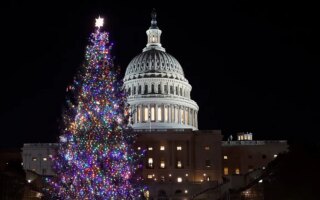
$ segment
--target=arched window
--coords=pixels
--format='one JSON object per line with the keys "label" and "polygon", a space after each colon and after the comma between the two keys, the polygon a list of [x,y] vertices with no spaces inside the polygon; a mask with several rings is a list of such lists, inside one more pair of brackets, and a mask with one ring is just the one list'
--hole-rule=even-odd
{"label": "arched window", "polygon": [[153,83],[151,86],[151,94],[154,94],[155,92],[155,88]]}
{"label": "arched window", "polygon": [[138,94],[141,94],[141,91],[142,89],[140,84],[138,87]]}
{"label": "arched window", "polygon": [[170,89],[170,94],[174,94],[174,88],[171,84]]}
{"label": "arched window", "polygon": [[161,94],[161,84],[158,84],[158,93]]}
{"label": "arched window", "polygon": [[179,91],[178,90],[178,85],[176,88],[176,94],[177,96]]}
{"label": "arched window", "polygon": [[131,88],[129,86],[128,91],[128,95],[131,95]]}
{"label": "arched window", "polygon": [[168,85],[164,85],[164,93],[167,94],[168,94]]}
{"label": "arched window", "polygon": [[137,94],[136,93],[136,86],[134,86],[133,89],[133,95]]}
{"label": "arched window", "polygon": [[144,94],[148,94],[148,85],[145,85],[144,92]]}

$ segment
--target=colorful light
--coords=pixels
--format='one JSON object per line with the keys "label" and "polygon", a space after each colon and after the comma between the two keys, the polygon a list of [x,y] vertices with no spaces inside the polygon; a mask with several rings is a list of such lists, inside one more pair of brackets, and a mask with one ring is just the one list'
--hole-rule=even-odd
{"label": "colorful light", "polygon": [[67,108],[63,114],[64,126],[60,140],[59,147],[56,156],[51,157],[54,163],[53,168],[57,175],[53,178],[47,179],[49,186],[47,189],[51,199],[93,199],[97,200],[108,199],[133,199],[144,193],[144,187],[140,184],[142,180],[136,173],[137,169],[141,167],[140,162],[143,152],[136,152],[133,148],[133,144],[136,136],[128,126],[129,112],[126,96],[122,83],[119,79],[119,68],[115,67],[110,54],[113,45],[109,42],[109,34],[106,32],[100,32],[100,28],[103,24],[103,19],[99,17],[96,21],[96,31],[90,35],[90,44],[86,47],[85,63],[79,72],[75,77],[73,85],[66,87],[69,94],[67,102]]}

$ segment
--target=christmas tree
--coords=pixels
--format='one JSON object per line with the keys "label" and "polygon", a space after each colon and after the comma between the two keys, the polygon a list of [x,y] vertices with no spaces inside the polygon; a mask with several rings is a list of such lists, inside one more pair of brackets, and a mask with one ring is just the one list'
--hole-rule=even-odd
{"label": "christmas tree", "polygon": [[113,199],[117,200],[124,199],[138,199],[144,188],[140,185],[141,179],[136,174],[137,169],[142,166],[139,162],[143,152],[136,152],[132,146],[136,136],[128,127],[129,117],[129,109],[126,103],[126,95],[119,77],[119,68],[115,67],[110,52],[113,44],[109,42],[109,36],[108,32],[100,31],[103,24],[103,19],[99,17],[96,21],[96,30],[91,34],[90,42],[86,50],[85,63],[75,78],[73,84],[67,88],[70,97],[67,99],[67,107],[63,115],[64,126],[60,138],[59,146],[56,155],[52,157],[54,164],[53,168],[56,173],[56,176],[47,180],[49,187],[46,189],[51,199],[59,199],[68,200],[81,199],[96,200]]}

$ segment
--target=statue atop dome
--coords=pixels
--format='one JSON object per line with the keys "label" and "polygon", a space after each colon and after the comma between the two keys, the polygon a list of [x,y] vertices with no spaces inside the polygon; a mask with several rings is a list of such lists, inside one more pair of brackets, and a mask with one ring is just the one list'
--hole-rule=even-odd
{"label": "statue atop dome", "polygon": [[150,29],[158,29],[157,24],[156,18],[157,16],[155,8],[154,7],[151,13],[151,16],[152,20],[151,21],[151,25]]}

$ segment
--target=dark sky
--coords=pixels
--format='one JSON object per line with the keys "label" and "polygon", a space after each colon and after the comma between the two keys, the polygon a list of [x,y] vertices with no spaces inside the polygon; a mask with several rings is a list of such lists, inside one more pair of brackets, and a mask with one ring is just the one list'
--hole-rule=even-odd
{"label": "dark sky", "polygon": [[116,63],[120,65],[124,74],[127,65],[132,58],[141,52],[146,43],[146,31],[150,25],[150,13],[153,7],[157,8],[159,28],[163,31],[162,43],[168,52],[177,58],[183,67],[186,76],[193,88],[191,97],[199,104],[199,129],[222,129],[223,134],[227,135],[242,131],[254,132],[254,137],[260,139],[319,139],[319,76],[317,71],[319,67],[319,14],[318,7],[305,1],[298,2],[290,1],[231,1],[204,3],[197,1],[179,3],[172,1],[151,1],[145,2],[139,1],[106,1],[96,2],[71,4],[56,1],[41,3],[7,1],[1,13],[1,71],[0,130],[1,136],[0,147],[21,145],[28,142],[55,142],[59,134],[58,126],[65,97],[65,88],[69,84],[84,58],[84,51],[90,33],[94,28],[94,19],[99,15],[106,17],[106,28],[111,34],[111,39],[115,44],[113,52]]}

